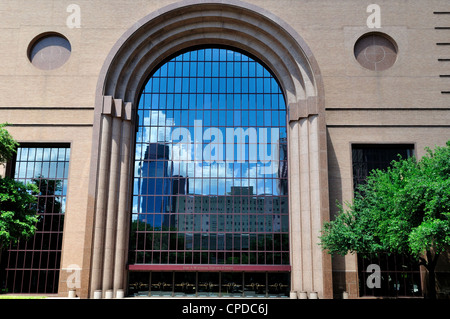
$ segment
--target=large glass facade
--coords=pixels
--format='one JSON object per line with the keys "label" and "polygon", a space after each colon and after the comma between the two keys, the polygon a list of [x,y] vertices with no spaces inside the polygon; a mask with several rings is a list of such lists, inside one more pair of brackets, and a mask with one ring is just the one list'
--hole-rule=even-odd
{"label": "large glass facade", "polygon": [[224,48],[201,48],[182,53],[165,62],[149,79],[142,92],[138,108],[138,123],[136,139],[132,216],[132,226],[129,257],[130,269],[135,265],[147,265],[146,269],[171,269],[169,265],[248,265],[289,266],[287,164],[286,108],[284,97],[276,80],[263,65],[245,54]]}
{"label": "large glass facade", "polygon": [[1,287],[4,292],[13,293],[57,293],[60,267],[60,262],[66,201],[68,172],[69,168],[70,149],[68,145],[22,145],[18,148],[16,159],[13,165],[15,179],[24,183],[32,183],[38,186],[39,192],[37,199],[36,212],[39,216],[39,222],[34,236],[28,240],[20,240],[18,244],[10,247],[3,253],[1,260]]}

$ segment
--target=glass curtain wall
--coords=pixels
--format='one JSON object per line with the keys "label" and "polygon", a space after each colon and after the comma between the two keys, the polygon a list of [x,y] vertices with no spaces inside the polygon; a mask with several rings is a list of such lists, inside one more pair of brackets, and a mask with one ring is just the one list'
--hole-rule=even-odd
{"label": "glass curtain wall", "polygon": [[[152,74],[142,91],[137,112],[138,116],[134,168],[134,178],[129,262],[131,271],[135,265],[146,265],[148,270],[173,270],[170,265],[256,265],[289,266],[286,108],[284,96],[275,78],[261,63],[243,53],[225,48],[200,48],[182,53],[165,62]],[[202,281],[206,274],[193,275],[189,282]],[[180,273],[172,280],[175,284],[187,281]],[[176,287],[174,291],[190,291],[187,287]],[[213,288],[200,285],[205,293]]]}

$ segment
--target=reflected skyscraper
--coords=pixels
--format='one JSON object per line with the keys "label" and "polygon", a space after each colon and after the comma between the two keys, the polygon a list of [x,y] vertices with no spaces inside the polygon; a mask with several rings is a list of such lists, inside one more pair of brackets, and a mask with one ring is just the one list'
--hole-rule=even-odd
{"label": "reflected skyscraper", "polygon": [[279,154],[278,179],[278,194],[283,194],[281,195],[287,194],[288,190],[288,186],[287,179],[288,175],[287,158],[287,138],[280,138],[279,143]]}
{"label": "reflected skyscraper", "polygon": [[142,182],[140,186],[141,204],[141,220],[154,227],[162,227],[164,218],[171,209],[170,195],[172,191],[172,180],[169,178],[172,174],[169,159],[169,146],[162,143],[151,143],[147,147],[141,169]]}
{"label": "reflected skyscraper", "polygon": [[171,193],[170,204],[170,210],[169,215],[165,215],[163,221],[163,225],[167,228],[174,228],[176,225],[176,218],[178,211],[178,202],[181,197],[176,195],[185,195],[187,192],[189,186],[189,182],[188,178],[180,175],[174,175],[171,181],[171,187],[172,185]]}

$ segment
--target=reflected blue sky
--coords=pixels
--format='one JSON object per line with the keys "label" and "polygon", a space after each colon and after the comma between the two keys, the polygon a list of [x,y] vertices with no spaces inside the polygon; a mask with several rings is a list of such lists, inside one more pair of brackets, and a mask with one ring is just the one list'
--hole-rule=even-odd
{"label": "reflected blue sky", "polygon": [[39,181],[40,179],[57,180],[61,182],[61,188],[56,190],[52,195],[56,196],[56,200],[61,204],[61,213],[65,212],[67,189],[67,182],[69,170],[70,148],[62,147],[18,147],[15,166],[15,173],[14,178],[24,183],[31,183],[35,180]]}
{"label": "reflected blue sky", "polygon": [[[172,176],[181,176],[186,182],[186,194],[223,196],[231,194],[233,186],[251,189],[252,195],[283,196],[287,195],[287,158],[286,107],[284,97],[276,80],[262,65],[244,54],[230,50],[209,48],[184,53],[163,64],[150,78],[144,88],[139,102],[138,115],[138,130],[136,136],[134,183],[134,196],[148,195],[143,192],[142,185],[149,183],[147,179],[154,179],[151,185],[162,184],[162,179],[168,179]],[[166,154],[152,155],[156,157],[148,162],[149,147],[156,144],[163,145]],[[158,173],[151,161],[164,161],[165,173]]]}

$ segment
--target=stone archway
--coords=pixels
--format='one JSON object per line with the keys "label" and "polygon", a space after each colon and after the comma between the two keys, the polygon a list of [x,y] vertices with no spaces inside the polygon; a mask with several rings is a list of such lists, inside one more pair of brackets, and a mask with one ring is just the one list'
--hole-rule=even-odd
{"label": "stone archway", "polygon": [[320,298],[332,298],[331,275],[331,259],[317,245],[319,232],[324,220],[328,220],[328,185],[324,99],[322,78],[315,58],[302,38],[287,24],[272,14],[258,7],[234,0],[222,1],[198,1],[186,0],[163,8],[141,19],[121,37],[112,49],[105,62],[99,78],[96,96],[91,172],[89,214],[92,218],[92,247],[90,262],[82,268],[88,269],[89,297],[115,295],[125,289],[126,282],[125,273],[130,208],[131,150],[133,146],[134,109],[139,97],[140,89],[152,71],[168,56],[193,46],[208,44],[231,46],[258,57],[274,74],[283,89],[288,107],[288,133],[289,197],[291,280],[291,297],[296,298],[299,292],[317,292]]}

